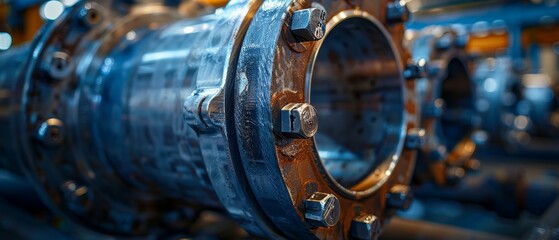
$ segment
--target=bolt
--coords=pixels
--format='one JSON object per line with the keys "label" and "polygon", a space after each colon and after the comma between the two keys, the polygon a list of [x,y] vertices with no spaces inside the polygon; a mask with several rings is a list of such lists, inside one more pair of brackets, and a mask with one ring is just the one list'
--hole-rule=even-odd
{"label": "bolt", "polygon": [[425,117],[429,117],[433,118],[437,117],[441,117],[444,111],[445,102],[443,99],[439,98],[434,101],[430,103],[425,103],[422,108],[422,116]]}
{"label": "bolt", "polygon": [[309,138],[313,136],[317,132],[318,126],[318,116],[316,110],[312,105],[305,103],[292,103],[285,106],[281,109],[281,131],[288,136],[298,138]]}
{"label": "bolt", "polygon": [[408,209],[413,199],[413,193],[410,188],[409,186],[399,184],[394,186],[393,186],[387,194],[387,205],[392,208],[395,208],[403,210]]}
{"label": "bolt", "polygon": [[55,80],[60,80],[67,76],[70,73],[71,69],[71,65],[72,65],[70,56],[65,52],[61,51],[58,51],[53,53],[50,60],[50,64],[48,66],[48,73],[51,78]]}
{"label": "bolt", "polygon": [[407,6],[405,2],[397,0],[394,2],[388,3],[386,11],[386,18],[387,22],[392,24],[405,22],[408,21],[410,13]]}
{"label": "bolt", "polygon": [[353,239],[367,240],[376,239],[380,233],[381,225],[380,220],[376,216],[372,215],[362,215],[357,217],[352,220],[351,227],[351,235]]}
{"label": "bolt", "polygon": [[405,147],[409,149],[418,149],[422,147],[425,143],[425,137],[426,133],[424,129],[422,128],[413,128],[409,130],[408,131],[405,142]]}
{"label": "bolt", "polygon": [[58,119],[54,118],[50,118],[45,121],[46,122],[41,123],[38,129],[37,134],[37,138],[47,145],[57,145],[63,142],[63,122]]}
{"label": "bolt", "polygon": [[404,71],[404,77],[409,80],[421,78],[425,77],[427,74],[427,62],[425,59],[421,59],[417,61],[413,61],[407,64],[406,68]]}
{"label": "bolt", "polygon": [[334,226],[338,222],[340,213],[340,205],[339,201],[335,195],[326,193],[316,192],[304,201],[305,213],[304,215],[307,222],[315,227],[329,227]]}
{"label": "bolt", "polygon": [[93,3],[86,3],[82,9],[80,11],[78,16],[82,24],[87,27],[91,27],[96,25],[100,23],[103,19],[102,11],[99,10],[97,5]]}
{"label": "bolt", "polygon": [[301,42],[314,41],[322,39],[325,33],[325,29],[326,11],[322,8],[310,8],[306,9],[300,10],[294,12],[291,20],[291,24],[290,29],[293,35]]}

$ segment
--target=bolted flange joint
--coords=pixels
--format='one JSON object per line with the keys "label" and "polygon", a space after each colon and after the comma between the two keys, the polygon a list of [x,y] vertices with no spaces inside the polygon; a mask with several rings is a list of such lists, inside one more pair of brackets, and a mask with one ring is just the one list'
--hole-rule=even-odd
{"label": "bolted flange joint", "polygon": [[351,237],[354,239],[364,240],[368,240],[377,239],[380,234],[381,228],[381,224],[379,219],[374,215],[365,215],[360,216],[353,219],[351,225]]}
{"label": "bolted flange joint", "polygon": [[305,219],[311,226],[316,227],[331,227],[337,224],[340,216],[340,205],[339,201],[336,196],[332,194],[319,192],[316,192],[304,201],[305,213]]}
{"label": "bolted flange joint", "polygon": [[312,41],[316,41],[322,39],[326,31],[325,26],[326,15],[327,15],[325,10],[321,8],[309,8],[300,10],[294,12],[291,21],[290,30],[297,40],[301,42]]}
{"label": "bolted flange joint", "polygon": [[311,105],[306,103],[292,103],[285,106],[281,109],[281,132],[287,136],[297,138],[309,138],[313,136],[317,132],[318,126],[318,115],[315,108]]}

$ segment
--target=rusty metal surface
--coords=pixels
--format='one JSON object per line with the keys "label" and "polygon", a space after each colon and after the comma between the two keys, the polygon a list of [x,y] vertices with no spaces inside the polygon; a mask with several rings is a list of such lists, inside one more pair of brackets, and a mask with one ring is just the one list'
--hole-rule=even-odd
{"label": "rusty metal surface", "polygon": [[[317,43],[294,47],[288,32],[284,30],[288,24],[289,13],[314,4],[309,2],[294,6],[284,1],[269,1],[257,13],[248,31],[238,64],[235,97],[240,99],[236,104],[237,135],[243,164],[251,187],[257,199],[271,221],[290,238],[349,238],[352,219],[362,214],[373,214],[383,219],[387,217],[386,195],[391,186],[399,183],[407,185],[413,164],[414,150],[403,149],[403,141],[406,129],[415,126],[415,104],[401,75],[402,64],[399,53],[392,43],[391,36],[383,30],[385,26],[383,15],[384,3],[380,2],[354,3],[361,6],[360,10],[352,10],[352,5],[345,2],[320,2],[327,12],[325,37]],[[329,57],[339,54],[340,60],[330,59],[335,64],[349,64],[350,73],[375,76],[378,82],[372,81],[373,87],[364,91],[374,96],[379,86],[387,92],[372,106],[365,106],[360,109],[381,107],[380,111],[391,109],[394,116],[381,135],[395,137],[394,142],[387,141],[386,153],[382,153],[383,146],[378,146],[378,161],[366,167],[376,166],[354,186],[344,187],[332,177],[320,152],[319,134],[337,134],[340,139],[352,131],[360,131],[355,125],[344,125],[343,121],[357,117],[350,112],[334,116],[322,115],[335,108],[313,104],[321,104],[318,99],[313,99],[313,87],[318,76],[309,73],[309,68],[320,68],[317,62],[321,61],[320,50],[336,26],[361,20],[364,30],[354,37],[349,32],[345,48],[350,45],[363,47],[363,63],[375,65],[374,69],[361,68],[373,71],[377,67],[384,69],[383,74],[372,74],[360,71],[359,64],[350,62],[360,59],[348,51],[330,50]],[[300,139],[291,139],[277,131],[282,107],[290,103],[309,101],[318,111],[319,128],[314,138]],[[304,219],[305,207],[301,204],[315,192],[322,192],[335,195],[340,203],[340,222],[329,228],[309,228]],[[360,39],[369,37],[385,49],[368,51],[368,45],[361,43]],[[360,108],[354,100],[341,99],[340,105],[349,104],[348,110]],[[360,83],[352,83],[349,76],[340,74],[340,80],[352,87]],[[361,126],[370,128],[369,118],[362,117],[368,122],[355,122]],[[337,145],[351,144],[351,140],[342,140]],[[331,42],[343,47],[343,40]],[[376,36],[366,35],[374,31]],[[327,122],[338,121],[338,125]],[[263,36],[262,32],[273,34]],[[327,69],[329,65],[321,65]],[[356,141],[352,144],[362,144]]]}
{"label": "rusty metal surface", "polygon": [[[22,52],[24,62],[0,83],[1,90],[11,92],[5,106],[13,109],[0,117],[12,131],[1,135],[14,140],[7,148],[18,153],[2,152],[1,165],[25,173],[51,208],[74,223],[102,233],[118,236],[158,236],[188,228],[202,208],[226,212],[253,236],[300,239],[376,238],[385,222],[397,210],[408,206],[413,194],[408,186],[413,169],[416,149],[403,146],[417,124],[414,82],[403,79],[403,59],[407,58],[400,41],[403,34],[402,22],[408,18],[405,3],[378,1],[335,1],[235,0],[210,14],[183,19],[175,10],[154,2],[127,2],[107,0],[81,1],[45,27],[28,49]],[[385,11],[397,9],[387,17]],[[291,19],[296,11],[300,17]]]}

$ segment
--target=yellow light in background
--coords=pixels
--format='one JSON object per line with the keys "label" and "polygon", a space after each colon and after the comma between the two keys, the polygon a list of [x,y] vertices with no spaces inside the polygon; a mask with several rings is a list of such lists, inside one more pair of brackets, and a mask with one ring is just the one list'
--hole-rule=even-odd
{"label": "yellow light in background", "polygon": [[6,50],[10,48],[12,44],[12,38],[10,34],[6,32],[0,32],[0,50]]}

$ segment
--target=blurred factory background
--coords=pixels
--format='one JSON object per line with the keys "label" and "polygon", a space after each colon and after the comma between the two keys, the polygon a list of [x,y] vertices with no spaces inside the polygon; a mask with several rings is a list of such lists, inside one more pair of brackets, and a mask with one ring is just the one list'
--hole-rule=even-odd
{"label": "blurred factory background", "polygon": [[[417,164],[412,182],[415,197],[409,209],[398,211],[379,239],[559,239],[559,203],[556,199],[559,194],[559,0],[406,0],[407,6],[411,13],[402,41],[411,59],[410,64],[420,69],[428,65],[428,71],[437,71],[437,64],[444,62],[460,76],[467,76],[465,85],[454,84],[459,90],[443,87],[438,97],[418,95],[427,99],[422,106],[429,115],[425,119],[437,117],[442,118],[447,140],[420,150],[419,159],[430,159]],[[45,205],[33,188],[17,179],[7,171],[0,173],[0,239],[39,239],[108,238],[112,237],[77,228],[55,211]],[[65,9],[79,4],[79,0],[0,0],[0,55],[32,41],[45,22],[57,19]],[[188,234],[171,234],[163,238],[178,239],[182,237],[203,239],[238,238],[249,238],[245,232],[233,221],[211,212],[203,212]],[[225,5],[225,1],[203,0],[169,0],[164,3],[178,8],[183,16],[194,16],[201,12],[211,13]],[[418,92],[426,92],[434,87],[430,85],[431,78],[449,80],[449,74],[424,73],[425,82],[417,81]],[[462,96],[470,83],[473,87],[468,96]],[[435,127],[428,134],[438,135],[439,127]],[[437,113],[443,104],[449,111]],[[443,163],[444,171],[433,170]],[[462,61],[461,65],[453,65],[455,59]],[[459,132],[468,125],[467,133]]]}

